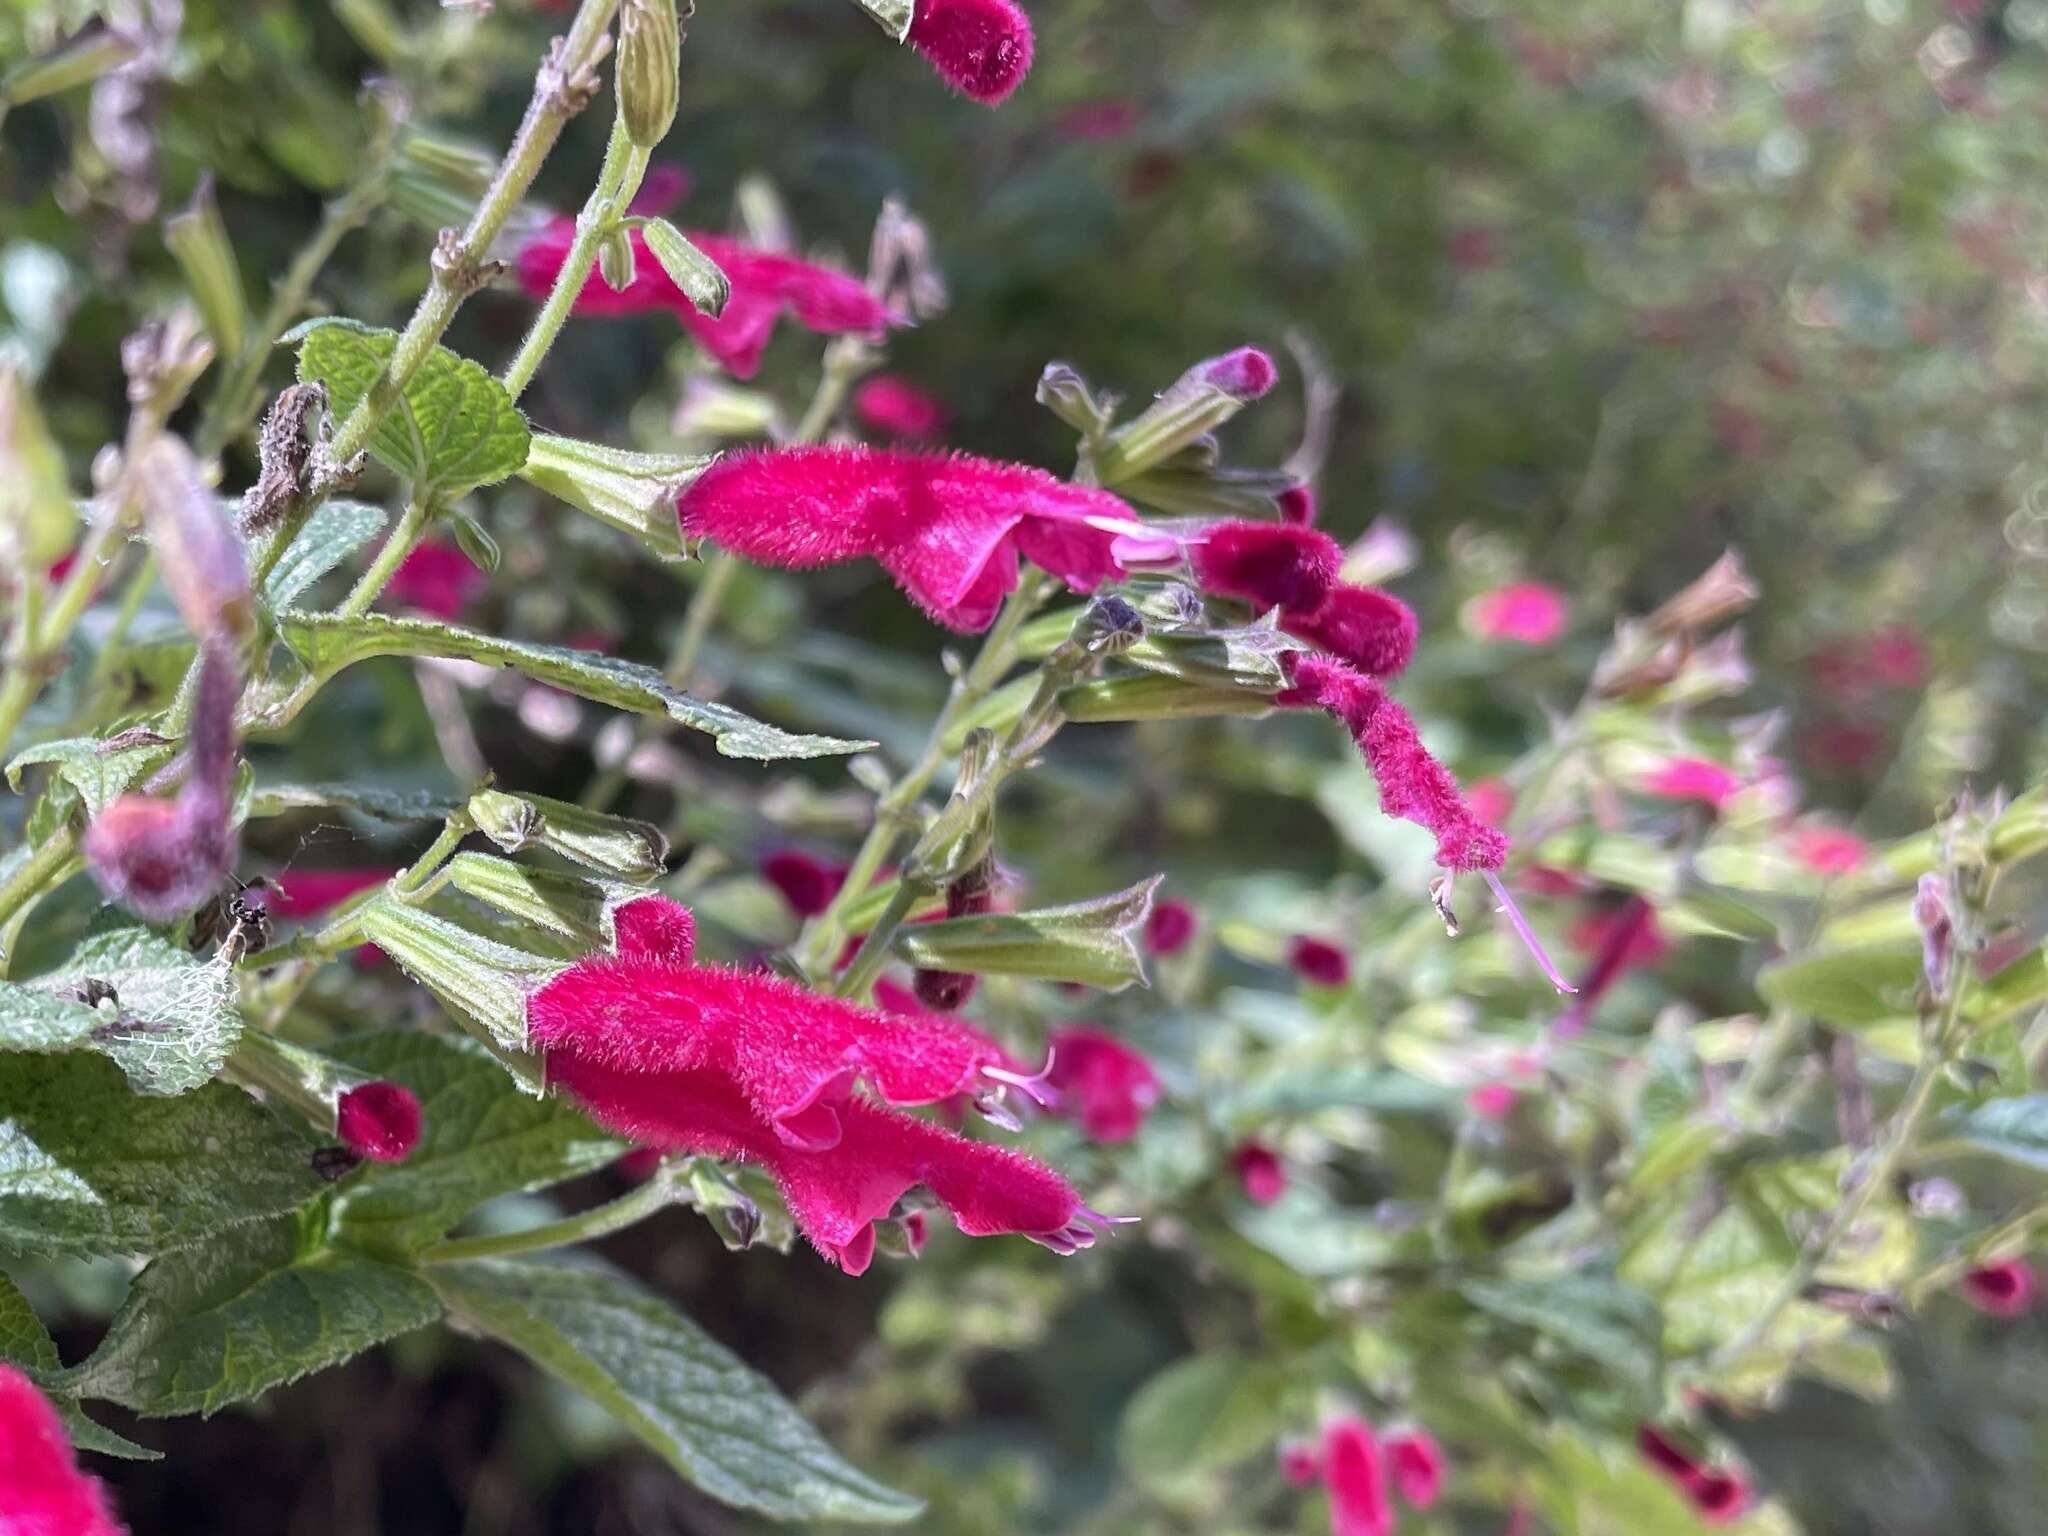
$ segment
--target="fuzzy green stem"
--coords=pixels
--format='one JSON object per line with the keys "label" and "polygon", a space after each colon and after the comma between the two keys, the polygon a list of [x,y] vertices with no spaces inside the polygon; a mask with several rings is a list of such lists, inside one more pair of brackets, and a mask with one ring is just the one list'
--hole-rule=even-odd
{"label": "fuzzy green stem", "polygon": [[0,932],[31,901],[69,869],[78,851],[79,832],[67,823],[33,850],[25,861],[0,886]]}
{"label": "fuzzy green stem", "polygon": [[573,1216],[520,1231],[448,1239],[428,1247],[420,1256],[420,1262],[431,1265],[531,1253],[584,1243],[624,1229],[681,1200],[683,1190],[666,1164],[648,1181],[622,1197]]}
{"label": "fuzzy green stem", "polygon": [[69,571],[46,610],[41,610],[39,589],[26,590],[17,614],[7,676],[0,684],[0,760],[5,757],[14,732],[40,692],[45,663],[65,646],[78,622],[91,603],[103,574],[101,563],[109,545],[124,528],[124,519],[111,507],[91,527]]}
{"label": "fuzzy green stem", "polygon": [[353,617],[366,612],[381,594],[399,567],[418,544],[431,521],[435,509],[431,498],[411,497],[407,501],[399,522],[377,556],[336,611],[343,616]]}
{"label": "fuzzy green stem", "polygon": [[393,893],[402,898],[421,896],[423,888],[476,826],[465,811],[458,811],[450,815],[436,839],[414,864],[394,877],[392,883]]}

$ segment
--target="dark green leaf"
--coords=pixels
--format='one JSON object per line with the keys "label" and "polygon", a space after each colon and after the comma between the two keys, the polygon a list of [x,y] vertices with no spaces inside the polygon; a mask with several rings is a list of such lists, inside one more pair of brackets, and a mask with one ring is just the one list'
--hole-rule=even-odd
{"label": "dark green leaf", "polygon": [[264,586],[264,598],[272,609],[289,608],[323,576],[337,567],[381,533],[388,518],[380,507],[358,502],[331,500],[319,506],[272,571]]}
{"label": "dark green leaf", "polygon": [[1647,1295],[1612,1278],[1590,1275],[1566,1275],[1534,1281],[1469,1279],[1459,1288],[1470,1302],[1493,1317],[1535,1330],[1611,1371],[1626,1384],[1647,1395],[1654,1391],[1661,1363],[1658,1308]]}
{"label": "dark green leaf", "polygon": [[434,1267],[427,1273],[454,1316],[518,1350],[607,1409],[694,1484],[719,1500],[782,1520],[893,1523],[914,1519],[920,1502],[869,1479],[842,1459],[769,1383],[628,1277],[604,1267],[507,1261],[481,1261]]}
{"label": "dark green leaf", "polygon": [[1269,1452],[1289,1426],[1283,1412],[1295,1380],[1280,1362],[1254,1360],[1230,1351],[1182,1358],[1145,1382],[1126,1405],[1119,1433],[1119,1461],[1139,1482],[1151,1484],[1183,1474],[1229,1466]]}

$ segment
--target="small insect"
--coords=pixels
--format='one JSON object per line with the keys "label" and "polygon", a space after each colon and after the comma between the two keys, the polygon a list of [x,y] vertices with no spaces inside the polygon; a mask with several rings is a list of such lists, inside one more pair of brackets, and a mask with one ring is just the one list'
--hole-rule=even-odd
{"label": "small insect", "polygon": [[118,1009],[119,1001],[117,990],[112,983],[98,978],[86,977],[78,986],[78,997],[86,1006],[96,1008],[102,1002],[112,1002]]}
{"label": "small insect", "polygon": [[221,893],[199,910],[193,921],[192,942],[195,949],[215,942],[231,963],[268,946],[271,934],[271,919],[264,893],[275,888],[275,883],[263,875],[249,882],[235,881],[235,890]]}
{"label": "small insect", "polygon": [[311,1155],[310,1164],[313,1172],[321,1178],[330,1182],[337,1181],[364,1161],[361,1156],[345,1146],[334,1145],[317,1148]]}

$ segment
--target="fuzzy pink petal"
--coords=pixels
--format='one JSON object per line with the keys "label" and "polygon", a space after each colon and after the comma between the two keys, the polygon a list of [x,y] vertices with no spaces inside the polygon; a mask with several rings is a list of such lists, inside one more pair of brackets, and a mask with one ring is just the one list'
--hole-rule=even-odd
{"label": "fuzzy pink petal", "polygon": [[0,1532],[8,1536],[125,1536],[103,1484],[81,1470],[56,1411],[23,1373],[10,1365],[0,1364]]}
{"label": "fuzzy pink petal", "polygon": [[1156,1074],[1144,1056],[1114,1037],[1092,1029],[1069,1029],[1056,1032],[1050,1039],[1052,1061],[1047,1078],[1093,1140],[1109,1144],[1123,1143],[1135,1137],[1161,1094]]}
{"label": "fuzzy pink petal", "polygon": [[1034,38],[1029,19],[1014,0],[918,0],[907,40],[956,92],[991,107],[1005,100],[1025,78],[1034,58]]}
{"label": "fuzzy pink petal", "polygon": [[1344,559],[1342,551],[1330,537],[1312,528],[1289,523],[1243,522],[1225,522],[1208,528],[1204,541],[1191,550],[1196,578],[1207,592],[1246,599],[1261,611],[1277,607],[1290,617],[1314,615],[1328,598]]}
{"label": "fuzzy pink petal", "polygon": [[1371,677],[1390,678],[1404,670],[1413,657],[1419,631],[1416,615],[1405,602],[1379,589],[1340,583],[1332,588],[1322,606],[1309,615],[1283,615],[1282,627],[1289,633],[1346,662]]}
{"label": "fuzzy pink petal", "polygon": [[1390,1536],[1394,1526],[1394,1513],[1387,1496],[1381,1449],[1371,1426],[1360,1419],[1345,1416],[1325,1426],[1322,1459],[1324,1480],[1329,1490],[1333,1536]]}
{"label": "fuzzy pink petal", "polygon": [[1441,1447],[1432,1435],[1420,1429],[1391,1435],[1385,1441],[1388,1468],[1396,1490],[1402,1499],[1417,1509],[1428,1509],[1440,1496],[1447,1473],[1447,1462]]}
{"label": "fuzzy pink petal", "polygon": [[690,963],[695,947],[695,921],[689,909],[665,896],[652,894],[628,899],[612,909],[614,948],[621,957],[633,956],[684,965]]}

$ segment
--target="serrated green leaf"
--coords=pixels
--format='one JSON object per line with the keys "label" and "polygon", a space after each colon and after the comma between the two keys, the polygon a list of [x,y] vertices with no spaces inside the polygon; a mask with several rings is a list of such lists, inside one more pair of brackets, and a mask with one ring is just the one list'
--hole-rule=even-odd
{"label": "serrated green leaf", "polygon": [[1899,943],[1820,952],[1766,967],[1758,977],[1758,990],[1768,1003],[1830,1023],[1849,1027],[1874,1024],[1913,1015],[1913,992],[1923,966],[1918,945]]}
{"label": "serrated green leaf", "polygon": [[205,961],[147,928],[123,921],[88,935],[54,975],[37,983],[66,996],[82,996],[87,980],[111,988],[111,1017],[101,1017],[92,1044],[119,1064],[138,1093],[172,1095],[189,1092],[216,1077],[241,1033],[232,969],[220,957]]}
{"label": "serrated green leaf", "polygon": [[0,1272],[0,1359],[40,1372],[59,1368],[60,1359],[53,1340],[14,1281],[4,1272]]}
{"label": "serrated green leaf", "polygon": [[[527,460],[531,431],[502,386],[481,365],[436,345],[414,373],[395,406],[382,420],[368,445],[375,458],[412,483],[417,497],[445,499],[473,487],[491,484],[517,473]],[[298,377],[301,382],[320,382],[327,387],[331,412],[344,420],[371,390],[393,352],[398,334],[344,319],[328,318],[307,322],[280,339],[299,344]]]}
{"label": "serrated green leaf", "polygon": [[0,1051],[62,1052],[88,1039],[95,1030],[115,1022],[115,1011],[100,1012],[77,999],[19,983],[0,982]]}
{"label": "serrated green leaf", "polygon": [[1145,1382],[1126,1405],[1119,1430],[1118,1451],[1120,1463],[1140,1483],[1152,1485],[1191,1473],[1230,1466],[1269,1451],[1289,1426],[1283,1411],[1297,1378],[1280,1362],[1256,1360],[1228,1351],[1191,1356],[1174,1363]]}
{"label": "serrated green leaf", "polygon": [[264,598],[272,609],[289,608],[321,578],[375,538],[386,525],[387,514],[377,506],[358,502],[331,500],[320,505],[271,572],[265,584]]}
{"label": "serrated green leaf", "polygon": [[248,815],[252,819],[273,817],[310,809],[344,810],[384,822],[401,823],[442,820],[461,806],[461,797],[423,790],[400,791],[345,784],[278,784],[258,786],[252,793]]}
{"label": "serrated green leaf", "polygon": [[149,743],[110,750],[98,738],[80,737],[42,743],[20,752],[5,767],[10,788],[20,792],[22,771],[33,765],[52,764],[60,778],[78,792],[89,817],[94,817],[144,775],[168,758],[171,749],[165,743]]}
{"label": "serrated green leaf", "polygon": [[58,1381],[82,1397],[109,1400],[150,1417],[213,1412],[347,1359],[376,1344],[440,1319],[442,1308],[433,1288],[411,1272],[344,1249],[305,1243],[298,1217],[289,1217],[242,1229],[195,1249],[158,1258],[142,1271],[94,1355]]}
{"label": "serrated green leaf", "polygon": [[1654,1399],[1661,1365],[1658,1306],[1647,1295],[1615,1279],[1594,1275],[1565,1275],[1530,1281],[1471,1279],[1459,1286],[1467,1300],[1492,1317],[1531,1329],[1600,1364],[1647,1401]]}
{"label": "serrated green leaf", "polygon": [[920,1502],[875,1482],[845,1462],[769,1383],[628,1277],[606,1267],[509,1261],[481,1261],[433,1267],[426,1273],[454,1316],[516,1349],[602,1405],[694,1484],[716,1499],[781,1520],[898,1523],[918,1516]]}
{"label": "serrated green leaf", "polygon": [[220,1083],[172,1099],[136,1095],[110,1063],[92,1054],[74,1053],[56,1056],[0,1055],[0,1249],[32,1253],[90,1254],[155,1253],[206,1240],[237,1226],[294,1207],[323,1186],[308,1164],[309,1145],[247,1095]]}
{"label": "serrated green leaf", "polygon": [[1135,938],[1150,914],[1154,894],[1163,876],[1156,876],[1118,893],[1060,907],[956,918],[900,927],[892,944],[896,954],[922,969],[1076,982],[1112,991],[1147,980]]}
{"label": "serrated green leaf", "polygon": [[600,703],[642,714],[661,715],[713,736],[722,755],[759,761],[844,755],[873,749],[875,742],[793,734],[760,722],[728,706],[700,700],[674,687],[655,669],[596,653],[509,640],[426,620],[372,614],[353,617],[290,611],[277,615],[281,637],[305,665],[323,679],[355,663],[377,656],[430,656],[464,659],[511,669]]}
{"label": "serrated green leaf", "polygon": [[331,1057],[366,1074],[404,1084],[421,1099],[422,1129],[418,1146],[402,1164],[366,1167],[349,1182],[339,1213],[340,1229],[352,1245],[381,1252],[412,1251],[442,1236],[478,1205],[504,1194],[541,1188],[593,1172],[625,1153],[627,1145],[599,1130],[574,1106],[559,1098],[537,1100],[523,1093],[485,1049],[467,1040],[413,1033],[353,1037],[328,1048]]}

